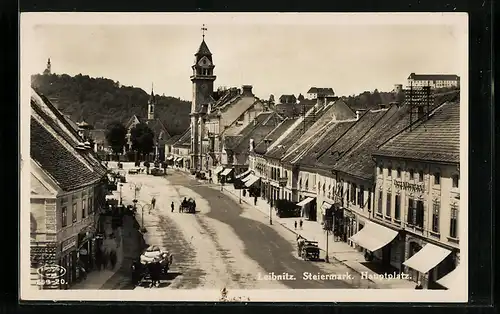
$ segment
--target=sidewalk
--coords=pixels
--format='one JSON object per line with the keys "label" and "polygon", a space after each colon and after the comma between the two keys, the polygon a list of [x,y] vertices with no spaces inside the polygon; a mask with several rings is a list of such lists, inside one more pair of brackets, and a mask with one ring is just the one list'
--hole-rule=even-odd
{"label": "sidewalk", "polygon": [[[414,289],[415,283],[405,279],[392,279],[378,278],[381,276],[360,263],[365,261],[363,254],[344,242],[335,242],[330,234],[328,241],[328,253],[329,257],[342,263],[352,270],[362,275],[367,275],[369,280],[375,283],[381,288],[385,288]],[[299,226],[295,231],[294,223],[296,220],[298,224],[300,218],[280,218],[275,215],[276,211],[272,209],[272,221],[281,225],[296,235],[300,235],[310,241],[317,241],[321,250],[326,251],[326,233],[318,222],[303,220],[303,227],[299,231]],[[269,205],[266,200],[259,197],[257,201],[257,205],[254,205],[254,198],[241,195],[241,200],[247,204],[258,210],[267,217],[269,217]],[[240,196],[240,191],[235,189],[229,184],[224,186],[223,193],[238,200]],[[213,187],[220,191],[220,185],[213,184]]]}

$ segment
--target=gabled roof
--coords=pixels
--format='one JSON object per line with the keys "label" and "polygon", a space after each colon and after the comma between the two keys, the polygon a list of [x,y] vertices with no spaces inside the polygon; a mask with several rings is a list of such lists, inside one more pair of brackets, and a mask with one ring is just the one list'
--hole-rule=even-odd
{"label": "gabled roof", "polygon": [[289,147],[286,153],[283,157],[282,162],[291,163],[295,162],[296,158],[304,154],[307,150],[313,146],[315,142],[331,123],[335,121],[343,121],[356,119],[356,115],[345,102],[341,100],[337,100],[337,101],[329,103],[327,107],[322,110],[324,111],[321,115],[311,127],[309,127],[303,135]]}
{"label": "gabled roof", "polygon": [[285,95],[281,95],[279,99],[279,102],[283,104],[293,104],[297,102],[297,99],[294,94],[290,95],[283,94]]}
{"label": "gabled roof", "polygon": [[167,140],[166,140],[165,144],[168,145],[172,145],[176,143],[180,138],[182,135],[182,134],[180,135],[175,135],[171,137]]}
{"label": "gabled roof", "polygon": [[383,109],[381,110],[369,110],[362,115],[357,122],[352,125],[347,132],[344,133],[342,137],[338,138],[327,146],[323,151],[319,152],[316,165],[321,168],[332,169],[333,167],[342,156],[355,146],[358,142],[386,113],[389,109]]}
{"label": "gabled roof", "polygon": [[289,104],[291,103],[285,104],[277,104],[274,109],[276,112],[284,117],[291,118],[299,116],[311,109],[316,103],[314,100],[311,104],[311,102],[305,102],[301,101],[301,103]]}
{"label": "gabled roof", "polygon": [[280,159],[285,156],[289,149],[303,136],[307,136],[306,133],[309,134],[311,133],[307,131],[318,121],[327,110],[315,108],[312,108],[308,115],[303,118],[301,122],[291,127],[293,128],[287,135],[280,143],[276,145],[272,145],[266,153],[266,157],[276,159]]}
{"label": "gabled roof", "polygon": [[329,124],[318,136],[316,141],[311,146],[303,155],[298,157],[294,162],[304,166],[315,167],[318,163],[318,159],[329,147],[343,136],[357,121],[349,121],[339,121]]}
{"label": "gabled roof", "polygon": [[160,134],[162,134],[162,140],[166,140],[171,137],[170,136],[170,135],[160,119],[156,118],[157,119],[150,120],[146,120],[145,122],[152,131],[154,132],[156,139],[159,139]]}
{"label": "gabled roof", "polygon": [[[37,93],[33,88],[31,91],[31,109],[41,117],[44,121],[47,124],[72,147],[76,147],[83,140],[75,129],[71,125],[60,111],[43,95]],[[96,172],[103,176],[107,173],[107,169],[102,165],[99,159],[95,154],[93,150],[86,150],[82,151],[75,151],[79,154],[93,167]]]}
{"label": "gabled roof", "polygon": [[236,136],[231,137],[228,141],[225,141],[225,148],[240,153],[248,151],[251,138],[253,139],[255,147],[274,129],[281,123],[282,120],[283,119],[273,112],[262,112],[246,127]]}
{"label": "gabled roof", "polygon": [[92,170],[75,156],[77,153],[74,148],[68,145],[70,148],[66,147],[48,131],[47,127],[42,126],[34,117],[31,117],[30,128],[30,154],[32,159],[40,165],[44,172],[46,172],[58,185],[63,191],[71,191],[98,181],[103,177],[97,172]]}
{"label": "gabled roof", "polygon": [[374,152],[374,155],[396,158],[412,159],[456,164],[460,162],[460,103],[445,103],[439,107],[430,114],[428,119],[422,119],[410,128],[407,129],[390,139]]}
{"label": "gabled roof", "polygon": [[408,78],[408,79],[419,80],[433,81],[440,80],[451,80],[456,81],[454,80],[458,80],[461,78],[457,75],[453,74],[419,74],[411,73]]}
{"label": "gabled roof", "polygon": [[190,148],[191,146],[191,127],[189,127],[179,138],[173,145],[173,147],[182,148]]}
{"label": "gabled roof", "polygon": [[281,137],[283,133],[284,133],[298,120],[296,119],[286,119],[282,122],[267,135],[261,142],[257,144],[254,150],[256,154],[264,154],[266,153],[268,144],[264,142],[266,141],[264,140],[269,140],[271,145],[273,143]]}
{"label": "gabled roof", "polygon": [[392,106],[373,126],[355,145],[336,162],[333,168],[338,171],[340,171],[356,177],[369,180],[373,179],[374,171],[376,165],[372,155],[377,149],[379,145],[383,143],[406,128],[409,124],[409,113],[410,111],[408,106]]}

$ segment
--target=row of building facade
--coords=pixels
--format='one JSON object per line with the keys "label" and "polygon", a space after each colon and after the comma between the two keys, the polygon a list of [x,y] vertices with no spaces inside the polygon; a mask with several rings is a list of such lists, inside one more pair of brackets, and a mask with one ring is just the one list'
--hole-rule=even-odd
{"label": "row of building facade", "polygon": [[333,92],[315,96],[315,101],[302,115],[287,117],[269,108],[253,94],[251,85],[224,91],[223,95],[212,92],[215,79],[212,55],[204,40],[195,56],[195,63],[192,67],[193,96],[190,127],[182,136],[171,138],[165,145],[166,159],[176,168],[188,170],[192,173],[203,172],[213,182],[231,182],[234,178],[244,175],[248,177],[245,185],[272,204],[280,198],[297,203],[304,218],[318,223],[318,229],[323,227],[326,213],[333,211],[335,216],[333,230],[336,237],[365,252],[366,259],[378,261],[389,269],[412,273],[412,280],[421,282],[428,288],[448,286],[460,259],[459,213],[460,209],[460,106],[456,91],[445,95],[433,105],[417,108],[413,103],[393,104],[376,110],[354,111],[343,101],[333,96]]}
{"label": "row of building facade", "polygon": [[[39,289],[67,289],[81,277],[80,269],[92,270],[95,266],[95,256],[98,244],[96,236],[99,231],[99,215],[105,204],[105,196],[107,192],[107,170],[96,157],[93,147],[85,142],[80,128],[76,127],[44,96],[32,90],[31,94],[30,143],[31,170],[30,179],[31,192],[30,233],[31,284]],[[44,268],[55,265],[64,270],[60,273],[61,277],[47,281],[48,275],[43,273]]]}

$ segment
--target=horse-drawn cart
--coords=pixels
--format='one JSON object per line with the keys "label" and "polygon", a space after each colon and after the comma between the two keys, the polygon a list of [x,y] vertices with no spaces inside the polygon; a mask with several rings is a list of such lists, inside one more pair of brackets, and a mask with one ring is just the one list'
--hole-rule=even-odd
{"label": "horse-drawn cart", "polygon": [[184,213],[184,212],[189,213],[195,213],[196,211],[196,203],[193,198],[189,198],[188,200],[184,199],[181,203],[179,208],[179,212]]}
{"label": "horse-drawn cart", "polygon": [[317,241],[310,241],[303,238],[299,236],[297,240],[298,248],[298,255],[304,260],[319,260],[320,252]]}
{"label": "horse-drawn cart", "polygon": [[167,274],[173,261],[173,255],[166,250],[163,250],[156,246],[150,246],[140,257],[138,261],[133,262],[132,267],[132,280],[134,285],[140,285],[141,283],[150,281],[150,287],[154,286],[158,287],[162,278]]}

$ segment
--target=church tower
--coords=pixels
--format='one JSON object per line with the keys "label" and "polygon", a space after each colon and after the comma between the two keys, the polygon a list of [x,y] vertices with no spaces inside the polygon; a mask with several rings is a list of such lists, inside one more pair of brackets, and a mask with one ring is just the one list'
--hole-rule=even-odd
{"label": "church tower", "polygon": [[147,119],[150,120],[154,120],[155,118],[155,111],[156,99],[154,93],[153,88],[152,86],[151,94],[148,103],[148,108]]}
{"label": "church tower", "polygon": [[214,72],[215,65],[213,63],[212,55],[204,39],[206,29],[203,24],[202,31],[202,41],[195,55],[194,63],[192,66],[192,76],[190,77],[192,84],[193,95],[192,99],[191,114],[191,168],[196,170],[201,169],[201,162],[203,158],[202,143],[204,126],[202,108],[213,100],[214,82],[216,79]]}
{"label": "church tower", "polygon": [[46,64],[46,69],[44,71],[44,75],[51,75],[51,62],[50,58],[48,58],[47,65]]}

